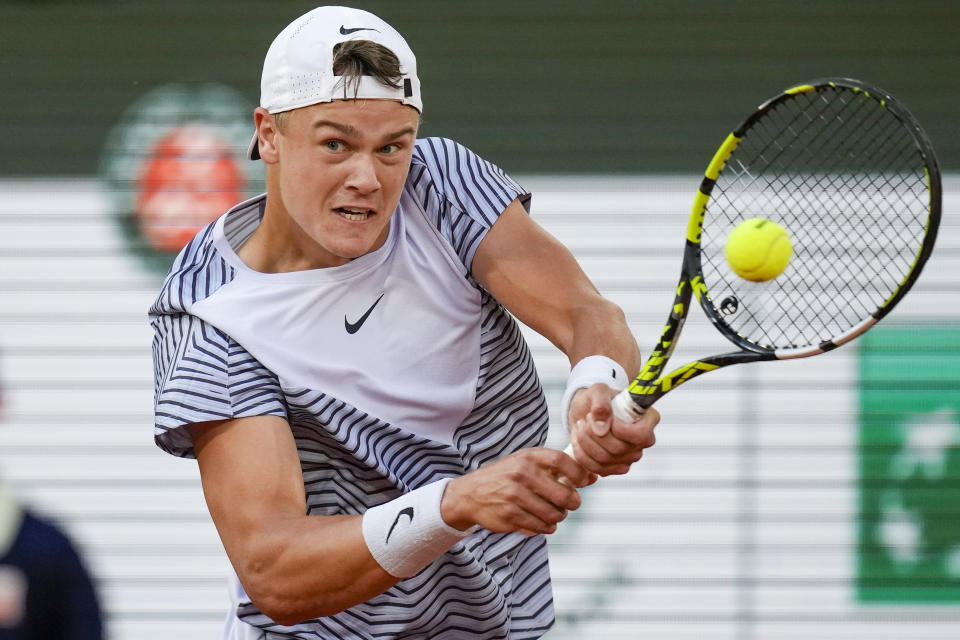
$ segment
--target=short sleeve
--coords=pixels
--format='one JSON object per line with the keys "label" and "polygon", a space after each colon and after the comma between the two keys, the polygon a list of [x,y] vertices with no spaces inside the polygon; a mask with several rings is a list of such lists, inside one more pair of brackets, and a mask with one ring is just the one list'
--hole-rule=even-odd
{"label": "short sleeve", "polygon": [[495,165],[485,160],[464,146],[451,140],[442,138],[425,138],[418,141],[412,164],[408,182],[430,222],[452,246],[459,258],[469,271],[477,248],[488,230],[511,202],[518,199],[529,212],[530,193]]}
{"label": "short sleeve", "polygon": [[262,415],[288,416],[278,378],[230,337],[206,322],[189,314],[158,315],[152,322],[154,333],[153,350],[155,385],[155,442],[163,450],[180,457],[194,457],[193,444],[186,426],[192,423]]}

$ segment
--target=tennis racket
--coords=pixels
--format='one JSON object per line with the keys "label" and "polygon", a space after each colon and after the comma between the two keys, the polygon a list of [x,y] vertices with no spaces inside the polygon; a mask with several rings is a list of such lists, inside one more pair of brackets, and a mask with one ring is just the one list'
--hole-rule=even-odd
{"label": "tennis racket", "polygon": [[[634,422],[663,395],[705,373],[739,363],[809,357],[833,350],[861,335],[892,311],[915,283],[933,249],[941,213],[941,179],[935,153],[923,129],[907,109],[884,90],[853,79],[827,78],[792,87],[761,105],[727,136],[708,165],[690,214],[679,282],[670,314],[657,345],[634,381],[612,401],[616,417]],[[727,263],[724,250],[727,237],[740,222],[757,217],[774,221],[787,230],[794,252],[785,270],[776,278],[763,282],[748,281],[736,275]],[[713,325],[738,350],[693,361],[664,374],[688,313],[693,295]]]}

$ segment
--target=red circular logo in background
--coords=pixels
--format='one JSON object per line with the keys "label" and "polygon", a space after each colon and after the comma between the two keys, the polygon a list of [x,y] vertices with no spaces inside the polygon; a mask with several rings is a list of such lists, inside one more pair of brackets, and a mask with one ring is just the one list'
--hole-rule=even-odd
{"label": "red circular logo in background", "polygon": [[263,163],[247,160],[246,151],[253,132],[252,104],[233,88],[208,83],[197,85],[172,84],[156,87],[144,93],[124,111],[105,142],[101,165],[101,173],[117,219],[132,251],[159,271],[166,272],[177,253],[202,229],[239,202],[263,190]]}
{"label": "red circular logo in background", "polygon": [[243,198],[246,179],[236,158],[214,127],[200,123],[191,123],[176,127],[155,143],[144,164],[137,186],[138,193],[135,209],[137,226],[151,246],[162,252],[177,252],[201,229]]}

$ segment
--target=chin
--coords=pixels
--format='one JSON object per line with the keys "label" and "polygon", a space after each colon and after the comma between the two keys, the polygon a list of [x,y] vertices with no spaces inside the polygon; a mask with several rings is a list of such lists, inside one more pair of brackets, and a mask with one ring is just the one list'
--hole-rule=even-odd
{"label": "chin", "polygon": [[341,247],[332,254],[337,257],[347,261],[351,261],[362,256],[375,251],[377,247],[369,245],[365,245],[364,247]]}

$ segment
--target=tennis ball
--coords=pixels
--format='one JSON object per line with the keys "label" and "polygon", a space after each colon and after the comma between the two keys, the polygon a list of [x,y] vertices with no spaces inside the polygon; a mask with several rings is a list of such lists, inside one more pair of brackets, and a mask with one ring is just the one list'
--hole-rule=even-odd
{"label": "tennis ball", "polygon": [[786,267],[792,254],[792,245],[788,234],[784,228],[769,220],[762,218],[752,218],[738,224],[728,237],[725,248],[726,259],[733,270],[740,277],[750,281],[758,282],[770,280],[780,275]]}

